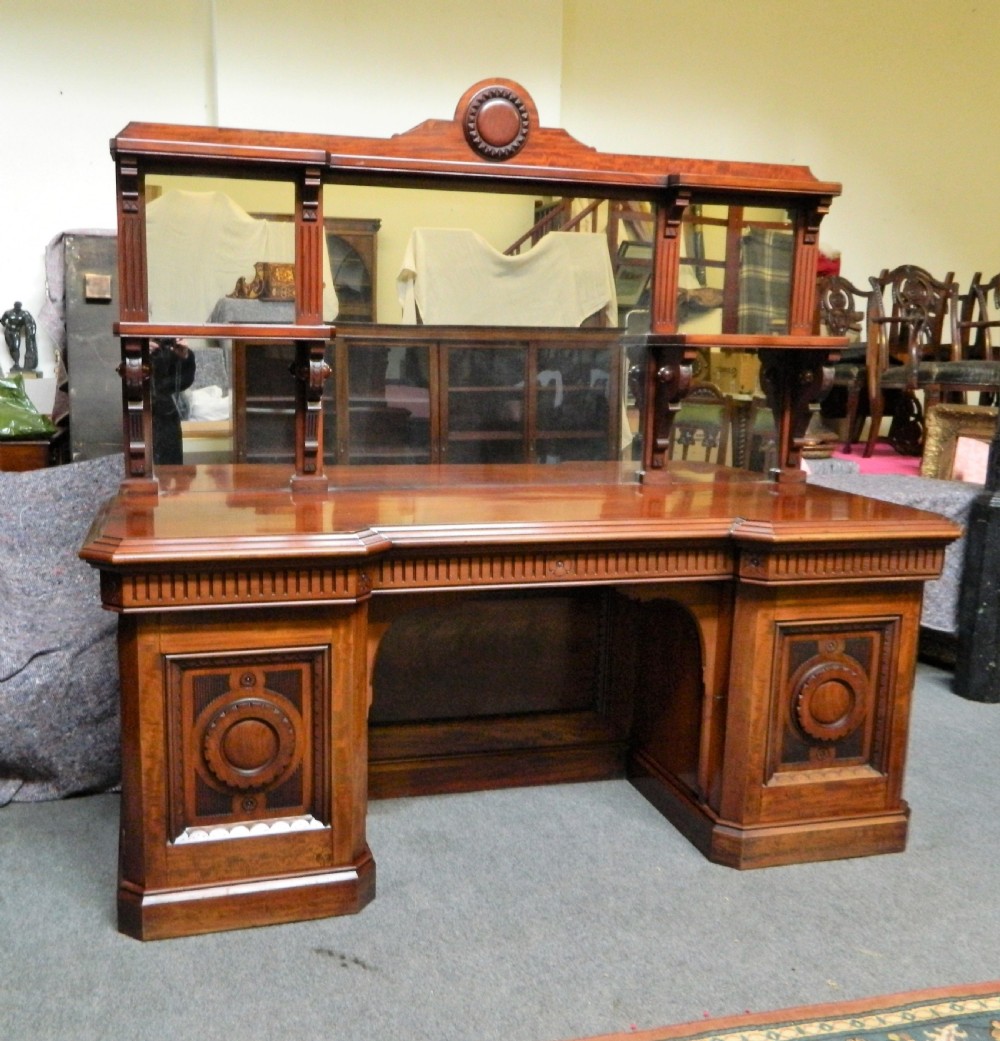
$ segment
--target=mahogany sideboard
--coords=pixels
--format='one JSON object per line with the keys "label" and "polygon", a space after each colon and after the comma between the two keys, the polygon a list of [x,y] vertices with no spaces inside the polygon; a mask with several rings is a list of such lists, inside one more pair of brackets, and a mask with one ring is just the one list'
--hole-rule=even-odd
{"label": "mahogany sideboard", "polygon": [[[711,860],[741,868],[897,851],[905,845],[908,811],[901,795],[922,583],[937,574],[954,527],[934,515],[739,472],[677,465],[667,483],[638,484],[627,466],[586,463],[548,466],[401,468],[389,478],[382,467],[330,471],[330,492],[297,494],[288,487],[289,472],[263,467],[192,468],[162,482],[156,498],[122,494],[99,516],[84,555],[101,568],[103,603],[119,612],[123,731],[122,849],[119,909],[121,929],[144,939],[356,911],[374,895],[374,864],[364,836],[368,785],[385,794],[628,776]],[[604,682],[588,704],[566,710],[373,726],[369,764],[370,663],[390,623],[421,607],[421,593],[459,597],[529,588],[602,594]]]}
{"label": "mahogany sideboard", "polygon": [[[368,797],[627,776],[708,858],[739,869],[902,850],[909,811],[901,795],[923,581],[935,577],[957,528],[938,516],[807,486],[799,466],[801,435],[842,340],[811,335],[818,225],[838,187],[799,167],[609,155],[582,146],[562,131],[541,128],[531,98],[515,83],[495,79],[469,88],[449,121],[434,120],[388,140],[131,123],[111,144],[118,172],[120,336],[125,470],[120,491],[97,517],[80,554],[100,571],[103,604],[119,614],[123,760],[118,908],[120,929],[143,940],[356,912],[375,895],[375,863],[364,832]],[[349,215],[350,189],[366,186],[504,198],[560,194],[639,201],[650,218],[648,325],[633,372],[643,451],[634,463],[610,457],[606,438],[595,458],[567,462],[328,466],[323,451],[323,404],[335,327],[323,311],[323,209]],[[242,179],[279,184],[295,229],[295,318],[286,324],[223,325],[180,310],[157,291],[192,274],[182,263],[165,281],[146,198],[155,180],[231,192]],[[151,342],[180,335],[288,346],[294,402],[294,464],[153,466],[149,363]],[[770,476],[667,459],[669,432],[699,349],[756,350],[778,430],[778,465]],[[692,229],[712,224],[712,208],[766,207],[787,260],[784,286],[754,332],[728,307],[715,330],[691,331],[678,312],[681,274],[704,281],[741,279],[739,240],[692,249]],[[380,218],[379,257],[399,238],[390,213],[364,198],[357,209]],[[197,294],[210,271],[187,281]]]}

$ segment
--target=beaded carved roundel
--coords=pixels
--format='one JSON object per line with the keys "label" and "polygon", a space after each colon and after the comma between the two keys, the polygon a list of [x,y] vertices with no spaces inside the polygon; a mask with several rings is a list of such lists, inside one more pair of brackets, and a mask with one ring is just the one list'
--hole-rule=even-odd
{"label": "beaded carved roundel", "polygon": [[485,158],[500,161],[511,158],[524,146],[529,130],[529,116],[527,107],[517,93],[505,86],[491,86],[483,89],[472,98],[466,111],[463,125],[466,139],[472,148]]}
{"label": "beaded carved roundel", "polygon": [[203,723],[202,751],[205,763],[218,782],[231,789],[240,790],[266,787],[280,778],[292,763],[296,749],[296,725],[279,701],[256,697],[235,697],[206,714]]}

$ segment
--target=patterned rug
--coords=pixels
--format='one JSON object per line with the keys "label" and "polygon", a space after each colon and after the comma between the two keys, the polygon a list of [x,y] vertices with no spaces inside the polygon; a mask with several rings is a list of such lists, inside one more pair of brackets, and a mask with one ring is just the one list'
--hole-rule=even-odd
{"label": "patterned rug", "polygon": [[797,1041],[820,1037],[844,1041],[1000,1041],[1000,980],[987,983],[906,993],[852,1002],[799,1007],[771,1013],[756,1013],[648,1030],[634,1030],[591,1038],[585,1041]]}

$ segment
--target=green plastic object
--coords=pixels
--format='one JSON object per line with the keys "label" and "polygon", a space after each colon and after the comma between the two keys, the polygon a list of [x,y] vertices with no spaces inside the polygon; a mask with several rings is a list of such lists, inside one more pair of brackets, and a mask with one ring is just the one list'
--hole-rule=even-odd
{"label": "green plastic object", "polygon": [[6,376],[0,376],[0,439],[9,440],[48,437],[56,432],[56,427],[49,418],[39,413],[25,392],[23,377],[18,373],[12,373]]}

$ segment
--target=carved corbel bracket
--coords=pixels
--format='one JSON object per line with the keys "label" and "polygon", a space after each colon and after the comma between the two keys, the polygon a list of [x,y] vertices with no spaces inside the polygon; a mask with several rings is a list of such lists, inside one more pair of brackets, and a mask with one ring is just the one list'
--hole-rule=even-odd
{"label": "carved corbel bracket", "polygon": [[669,449],[671,432],[676,414],[690,387],[692,376],[692,366],[685,358],[685,349],[679,346],[649,345],[647,349],[646,365],[643,379],[631,376],[635,381],[636,394],[643,425],[643,448],[640,478],[644,479],[651,470],[660,470],[664,468]]}
{"label": "carved corbel bracket", "polygon": [[302,220],[307,223],[318,223],[321,207],[322,177],[319,167],[305,167],[302,176]]}
{"label": "carved corbel bracket", "polygon": [[137,160],[135,156],[129,155],[118,155],[118,189],[120,201],[120,208],[123,213],[134,214],[139,213],[141,185]]}
{"label": "carved corbel bracket", "polygon": [[323,477],[323,418],[322,405],[324,384],[332,371],[325,359],[325,343],[321,341],[297,341],[295,347],[296,353],[292,368],[296,389],[296,482],[306,479]]}
{"label": "carved corbel bracket", "polygon": [[801,453],[804,437],[810,418],[810,406],[822,399],[832,386],[833,370],[826,351],[762,349],[758,352],[761,365],[760,383],[776,423],[778,452],[777,465],[771,476],[780,481],[800,481],[806,478],[801,466]]}
{"label": "carved corbel bracket", "polygon": [[668,239],[673,239],[677,237],[682,225],[684,214],[691,201],[691,191],[686,189],[677,192],[669,204],[664,207],[665,216],[663,228],[663,236]]}
{"label": "carved corbel bracket", "polygon": [[149,478],[152,473],[152,428],[149,398],[150,374],[148,340],[128,337],[122,337],[121,342],[122,361],[116,369],[122,381],[123,423],[123,442],[125,454],[126,478]]}
{"label": "carved corbel bracket", "polygon": [[814,246],[818,245],[820,224],[829,211],[832,201],[832,196],[824,196],[817,199],[814,205],[804,212],[803,217],[804,223],[802,240],[804,245]]}

